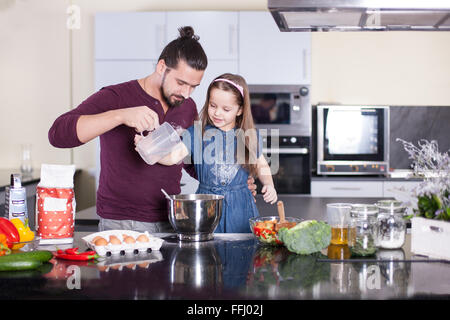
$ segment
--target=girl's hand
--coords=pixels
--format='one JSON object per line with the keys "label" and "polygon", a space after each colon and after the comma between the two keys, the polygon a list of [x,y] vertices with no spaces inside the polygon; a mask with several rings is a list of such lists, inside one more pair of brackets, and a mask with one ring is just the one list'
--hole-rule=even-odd
{"label": "girl's hand", "polygon": [[249,175],[247,180],[248,188],[251,192],[253,196],[254,200],[255,204],[256,202],[256,198],[257,190],[256,192],[257,187],[255,183],[255,181],[253,177]]}
{"label": "girl's hand", "polygon": [[261,191],[263,195],[264,201],[268,203],[273,204],[277,201],[277,193],[273,185],[264,185]]}
{"label": "girl's hand", "polygon": [[143,136],[139,134],[136,134],[134,137],[135,150],[137,151],[137,145],[140,140],[143,139]]}

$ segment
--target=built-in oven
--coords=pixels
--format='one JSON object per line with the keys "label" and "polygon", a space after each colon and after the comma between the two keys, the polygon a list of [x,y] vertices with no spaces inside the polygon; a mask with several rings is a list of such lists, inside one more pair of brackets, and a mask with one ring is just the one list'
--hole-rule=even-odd
{"label": "built-in oven", "polygon": [[[277,194],[309,194],[311,181],[311,116],[310,89],[308,85],[249,85],[252,114],[257,128],[261,134],[263,146],[263,153],[269,164]],[[257,181],[258,191],[261,187],[259,181]]]}
{"label": "built-in oven", "polygon": [[317,105],[317,174],[322,175],[386,175],[389,171],[389,106],[322,105]]}
{"label": "built-in oven", "polygon": [[[311,138],[303,136],[282,136],[270,135],[266,137],[262,135],[263,145],[263,153],[269,163],[274,183],[275,188],[278,194],[310,194],[311,176],[311,156],[310,152]],[[256,186],[261,187],[258,181]]]}

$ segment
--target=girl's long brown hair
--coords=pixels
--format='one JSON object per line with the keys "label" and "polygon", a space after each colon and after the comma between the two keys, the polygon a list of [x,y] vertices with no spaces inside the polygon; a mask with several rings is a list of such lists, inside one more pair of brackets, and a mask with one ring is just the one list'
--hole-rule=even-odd
{"label": "girl's long brown hair", "polygon": [[[242,114],[236,117],[236,124],[237,146],[236,150],[237,154],[237,161],[254,177],[256,177],[257,171],[257,167],[256,163],[257,157],[257,152],[256,152],[258,144],[255,126],[251,111],[251,106],[248,86],[244,78],[239,75],[229,73],[225,73],[213,79],[226,79],[231,81],[236,84],[240,85],[243,89],[243,97],[237,88],[231,84],[224,81],[211,82],[208,88],[205,103],[201,112],[202,130],[202,136],[204,133],[206,125],[214,125],[208,114],[208,110],[210,98],[210,94],[213,89],[219,89],[232,93],[236,102],[242,109]],[[240,150],[239,145],[244,145],[244,155],[238,151]]]}

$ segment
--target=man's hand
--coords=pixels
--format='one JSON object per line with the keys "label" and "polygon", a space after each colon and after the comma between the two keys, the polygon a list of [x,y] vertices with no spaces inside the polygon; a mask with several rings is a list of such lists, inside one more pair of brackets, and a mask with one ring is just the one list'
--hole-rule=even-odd
{"label": "man's hand", "polygon": [[146,106],[139,106],[137,107],[111,110],[102,113],[90,115],[81,115],[78,120],[76,126],[77,135],[80,142],[85,143],[120,125],[124,125],[135,128],[138,133],[146,130],[150,131],[158,127],[159,127],[159,119],[157,113]]}
{"label": "man's hand", "polygon": [[151,131],[158,127],[159,127],[159,118],[156,112],[155,112],[146,106],[137,106],[139,107],[126,108],[118,110],[121,121],[124,125],[135,128],[136,132]]}
{"label": "man's hand", "polygon": [[142,136],[138,134],[137,133],[134,137],[135,150],[137,151],[137,145],[139,142],[139,141],[143,139],[143,136]]}
{"label": "man's hand", "polygon": [[256,186],[254,178],[251,176],[249,176],[247,181],[248,187],[248,188],[251,192],[254,198],[255,203],[256,201],[256,197],[255,199],[257,192],[257,186]]}

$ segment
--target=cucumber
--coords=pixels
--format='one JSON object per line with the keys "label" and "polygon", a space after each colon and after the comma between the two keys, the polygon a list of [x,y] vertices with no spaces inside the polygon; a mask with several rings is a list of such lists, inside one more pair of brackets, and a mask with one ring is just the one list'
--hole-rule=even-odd
{"label": "cucumber", "polygon": [[47,262],[54,256],[50,251],[42,250],[35,251],[16,253],[4,256],[0,256],[0,271],[9,271],[28,270],[32,270],[42,266],[42,264]]}
{"label": "cucumber", "polygon": [[37,250],[35,251],[26,252],[14,253],[9,255],[1,256],[0,259],[0,264],[4,261],[28,261],[35,260],[41,262],[48,262],[53,256],[52,252],[45,250]]}
{"label": "cucumber", "polygon": [[36,269],[42,265],[42,262],[38,260],[10,260],[4,261],[5,260],[0,260],[0,271],[16,271],[31,270]]}
{"label": "cucumber", "polygon": [[31,270],[23,270],[5,271],[1,271],[0,274],[0,280],[5,279],[29,279],[36,278],[42,275],[41,274],[38,270],[40,269],[33,269]]}
{"label": "cucumber", "polygon": [[8,262],[7,267],[10,268],[15,268],[12,270],[4,270],[0,272],[0,279],[13,279],[32,278],[36,278],[41,276],[51,271],[53,267],[53,264],[49,262],[45,262],[40,264],[36,264],[37,266],[36,268],[23,270],[23,265],[19,265],[19,267],[15,264],[11,266],[10,262]]}
{"label": "cucumber", "polygon": [[54,265],[52,263],[48,262],[43,262],[43,264],[39,267],[38,267],[37,271],[42,275],[49,273],[51,271],[52,271]]}

